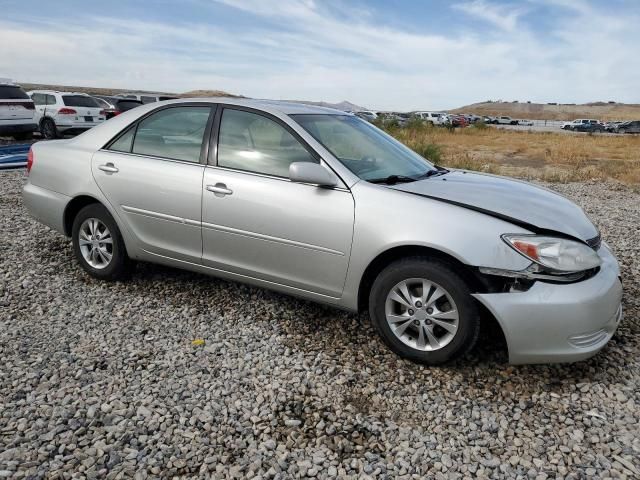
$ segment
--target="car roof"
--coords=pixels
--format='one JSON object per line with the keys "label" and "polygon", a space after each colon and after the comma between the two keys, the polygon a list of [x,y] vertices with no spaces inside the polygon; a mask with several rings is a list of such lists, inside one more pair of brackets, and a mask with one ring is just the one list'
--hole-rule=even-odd
{"label": "car roof", "polygon": [[91,96],[91,95],[81,92],[58,91],[54,90],[31,90],[27,93],[31,94],[36,93],[52,94],[67,95],[72,95]]}
{"label": "car roof", "polygon": [[165,101],[168,104],[196,102],[203,102],[242,106],[259,109],[271,113],[277,113],[289,115],[296,114],[319,114],[342,115],[353,115],[340,110],[308,104],[293,102],[269,100],[241,98],[219,97],[206,97],[204,98],[184,98]]}

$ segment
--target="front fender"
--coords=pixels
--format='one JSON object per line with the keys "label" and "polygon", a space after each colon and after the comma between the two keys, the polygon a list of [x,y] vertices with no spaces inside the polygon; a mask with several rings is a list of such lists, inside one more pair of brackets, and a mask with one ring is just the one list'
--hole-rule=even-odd
{"label": "front fender", "polygon": [[522,270],[530,264],[529,260],[518,254],[500,239],[503,233],[533,233],[525,229],[498,218],[462,207],[364,182],[359,182],[351,188],[355,203],[353,246],[341,305],[351,310],[358,310],[358,292],[365,270],[374,259],[386,251],[399,246],[422,246],[438,250],[455,258],[463,264],[476,267],[489,267],[508,270]]}

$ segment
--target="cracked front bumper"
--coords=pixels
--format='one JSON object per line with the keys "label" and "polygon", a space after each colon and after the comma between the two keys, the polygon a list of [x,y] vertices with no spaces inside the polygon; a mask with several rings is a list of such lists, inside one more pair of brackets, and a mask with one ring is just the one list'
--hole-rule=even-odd
{"label": "cracked front bumper", "polygon": [[622,288],[618,263],[605,244],[597,251],[603,261],[600,270],[595,276],[580,282],[569,284],[554,284],[538,281],[528,291],[520,292],[481,294],[473,295],[491,312],[502,327],[509,348],[509,361],[514,364],[575,362],[589,358],[603,348],[613,335],[622,318]]}

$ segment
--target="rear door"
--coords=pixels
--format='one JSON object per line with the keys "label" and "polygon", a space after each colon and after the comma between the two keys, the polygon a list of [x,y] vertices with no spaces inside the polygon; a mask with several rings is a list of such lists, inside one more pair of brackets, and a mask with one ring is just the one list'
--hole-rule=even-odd
{"label": "rear door", "polygon": [[92,172],[98,185],[119,216],[140,243],[140,248],[151,255],[196,263],[200,263],[202,254],[201,218],[202,184],[204,165],[208,149],[208,137],[212,120],[212,106],[200,103],[172,105],[155,110],[124,131],[110,144],[95,154],[92,161]]}

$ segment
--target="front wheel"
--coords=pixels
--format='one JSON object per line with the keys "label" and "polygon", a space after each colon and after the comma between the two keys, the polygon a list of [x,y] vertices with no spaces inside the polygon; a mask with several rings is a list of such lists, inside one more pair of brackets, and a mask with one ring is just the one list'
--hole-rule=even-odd
{"label": "front wheel", "polygon": [[94,278],[111,281],[126,278],[131,268],[131,262],[127,255],[126,248],[118,227],[113,218],[105,207],[96,203],[82,208],[73,221],[72,233],[73,251],[82,268]]}
{"label": "front wheel", "polygon": [[394,262],[382,271],[376,279],[370,292],[369,309],[372,322],[384,342],[396,353],[402,357],[418,362],[433,365],[441,364],[460,357],[470,350],[477,340],[480,325],[479,312],[468,287],[457,271],[450,264],[423,257],[411,257]]}

